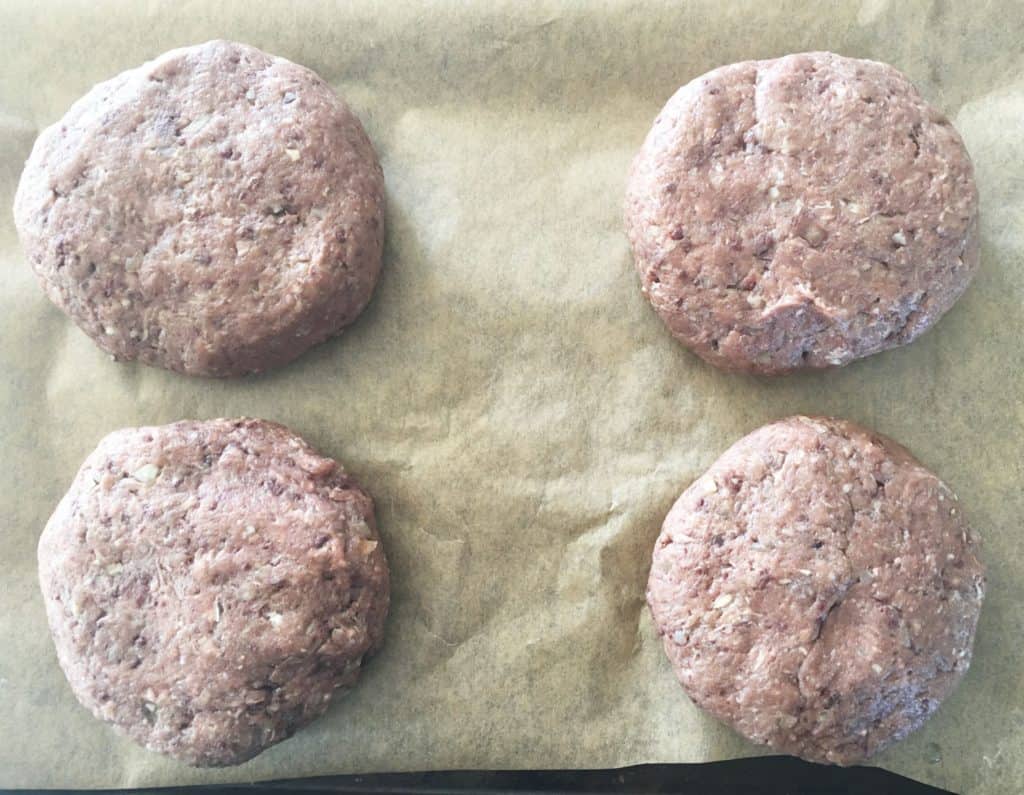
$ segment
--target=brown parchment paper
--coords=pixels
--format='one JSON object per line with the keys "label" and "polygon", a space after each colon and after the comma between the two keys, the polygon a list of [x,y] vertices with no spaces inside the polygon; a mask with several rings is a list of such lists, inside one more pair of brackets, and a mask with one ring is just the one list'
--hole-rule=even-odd
{"label": "brown parchment paper", "polygon": [[[705,761],[759,752],[686,700],[656,640],[643,599],[650,549],[672,500],[732,441],[764,422],[796,412],[820,412],[858,420],[900,440],[953,486],[984,539],[990,582],[971,673],[926,727],[876,760],[885,768],[964,793],[1015,793],[1024,779],[1024,498],[1022,494],[1024,237],[1024,6],[1017,0],[814,2],[411,2],[81,2],[7,1],[0,17],[0,269],[0,441],[0,549],[0,787],[118,787],[237,781],[331,773],[453,768],[606,767],[653,761]],[[10,208],[20,170],[36,135],[94,83],[170,48],[216,37],[236,38],[309,66],[328,79],[361,115],[382,159],[390,198],[386,266],[372,306],[350,331],[276,373],[242,380],[203,380],[109,360],[44,298],[17,245]],[[393,574],[394,598],[386,645],[355,691],[334,703],[326,717],[242,767],[200,772],[135,747],[78,706],[56,663],[35,578],[37,535],[86,454],[109,430],[129,425],[251,414],[285,423],[340,460],[374,493]],[[721,373],[701,363],[672,340],[640,294],[620,221],[626,167],[658,110],[676,87],[718,64],[821,48],[894,63],[956,122],[975,160],[983,207],[983,263],[974,287],[937,327],[908,348],[876,356],[839,371],[766,380]]]}

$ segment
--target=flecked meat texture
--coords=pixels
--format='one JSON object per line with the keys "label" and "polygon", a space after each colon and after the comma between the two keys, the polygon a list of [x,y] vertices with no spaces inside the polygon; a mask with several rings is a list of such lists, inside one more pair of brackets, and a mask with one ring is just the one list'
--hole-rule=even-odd
{"label": "flecked meat texture", "polygon": [[691,700],[751,740],[814,761],[847,764],[859,762],[919,727],[955,686],[968,668],[985,585],[976,540],[953,493],[898,444],[844,421],[795,416],[763,427],[736,443],[680,497],[668,515],[654,551],[647,598],[671,664]]}
{"label": "flecked meat texture", "polygon": [[825,53],[802,53],[765,61],[749,61],[718,68],[682,87],[661,111],[632,165],[627,186],[626,225],[643,291],[674,336],[703,359],[722,368],[769,374],[839,365],[913,340],[938,320],[966,289],[979,264],[978,199],[971,162],[959,135],[943,115],[927,104],[906,77],[889,65]]}
{"label": "flecked meat texture", "polygon": [[39,574],[49,622],[61,667],[81,704],[144,746],[200,767],[243,762],[323,714],[335,689],[352,687],[359,675],[362,661],[380,645],[389,602],[389,570],[375,527],[372,499],[332,460],[322,457],[284,427],[256,420],[216,420],[120,430],[107,436],[84,464],[44,530],[39,543]]}
{"label": "flecked meat texture", "polygon": [[257,372],[286,363],[352,322],[369,301],[381,267],[384,195],[382,169],[359,120],[322,79],[308,69],[241,44],[217,41],[170,52],[95,87],[38,139],[22,175],[15,201],[15,218],[22,244],[46,294],[110,355],[192,374],[223,376]]}

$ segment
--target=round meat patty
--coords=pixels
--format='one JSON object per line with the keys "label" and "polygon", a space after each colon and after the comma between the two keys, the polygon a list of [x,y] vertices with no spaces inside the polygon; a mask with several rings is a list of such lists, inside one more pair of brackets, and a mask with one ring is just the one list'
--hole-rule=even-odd
{"label": "round meat patty", "polygon": [[679,498],[667,517],[655,548],[646,598],[677,677],[692,700],[754,742],[813,761],[847,764],[859,762],[919,727],[953,689],[969,666],[975,630],[984,594],[984,570],[976,555],[978,540],[961,513],[955,494],[899,445],[846,421],[796,416],[765,426],[737,442]]}
{"label": "round meat patty", "polygon": [[38,139],[22,175],[15,200],[15,218],[22,244],[48,296],[109,354],[186,373],[221,376],[258,372],[286,363],[351,323],[368,303],[380,270],[383,234],[383,175],[373,148],[356,116],[322,79],[308,69],[241,44],[215,41],[171,52],[96,86]]}
{"label": "round meat patty", "polygon": [[363,659],[380,645],[389,602],[389,569],[376,532],[371,498],[332,460],[323,457],[282,426],[258,420],[181,421],[167,426],[124,429],[108,435],[86,461],[43,532],[39,544],[40,580],[59,661],[76,696],[85,706],[142,745],[197,766],[231,765],[247,760],[324,713],[335,690],[355,684]]}
{"label": "round meat patty", "polygon": [[905,76],[889,65],[825,53],[802,53],[765,61],[748,61],[716,69],[682,87],[662,110],[633,163],[627,187],[626,226],[645,293],[674,336],[703,359],[719,367],[767,374],[837,365],[912,341],[940,318],[965,290],[979,265],[978,200],[971,162],[959,136],[944,116],[926,103]]}

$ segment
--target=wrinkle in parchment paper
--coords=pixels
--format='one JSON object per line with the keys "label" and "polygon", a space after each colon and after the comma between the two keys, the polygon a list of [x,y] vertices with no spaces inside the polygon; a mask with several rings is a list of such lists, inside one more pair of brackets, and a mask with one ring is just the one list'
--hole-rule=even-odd
{"label": "wrinkle in parchment paper", "polygon": [[[703,761],[759,752],[690,704],[670,674],[643,602],[649,555],[661,521],[676,495],[738,437],[767,421],[799,411],[832,414],[864,423],[902,442],[956,489],[984,543],[990,582],[971,673],[926,727],[876,760],[882,767],[960,792],[1010,793],[1024,777],[1024,554],[1021,549],[1024,352],[1019,344],[1024,268],[1024,54],[1019,9],[1013,0],[971,5],[925,0],[822,3],[596,2],[262,4],[256,13],[248,3],[45,3],[9,2],[0,31],[0,193],[9,211],[0,218],[0,313],[3,575],[0,579],[0,787],[107,787],[241,781],[346,772],[454,768],[606,767],[653,761]],[[235,38],[317,69],[359,112],[383,162],[390,200],[384,274],[372,305],[354,327],[282,370],[257,378],[213,382],[110,361],[44,298],[17,244],[9,209],[20,170],[36,134],[93,84],[171,48],[215,37]],[[35,540],[84,457],[106,432],[121,426],[249,414],[284,422],[351,470],[374,494],[393,572],[394,598],[386,645],[358,687],[311,727],[238,769],[196,771],[133,746],[78,706],[56,663],[35,578]],[[716,372],[676,345],[639,293],[620,219],[626,167],[657,112],[677,86],[722,63],[821,48],[894,63],[954,120],[974,158],[982,201],[982,272],[963,300],[920,341],[838,371],[766,380]]]}

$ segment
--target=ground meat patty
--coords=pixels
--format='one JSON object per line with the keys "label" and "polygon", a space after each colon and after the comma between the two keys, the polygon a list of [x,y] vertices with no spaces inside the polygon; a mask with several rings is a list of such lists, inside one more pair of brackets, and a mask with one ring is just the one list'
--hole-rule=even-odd
{"label": "ground meat patty", "polygon": [[680,88],[660,113],[633,164],[627,187],[626,224],[643,290],[674,336],[705,360],[719,367],[770,374],[836,365],[912,341],[947,311],[964,291],[978,267],[977,195],[971,163],[960,137],[943,115],[928,105],[902,74],[886,64],[823,53],[803,53],[765,61],[749,61],[718,68]]}
{"label": "ground meat patty", "polygon": [[388,567],[375,527],[372,500],[335,461],[323,457],[282,426],[258,420],[183,421],[166,426],[125,429],[109,434],[86,461],[44,530],[39,545],[40,580],[59,661],[77,698],[92,712],[143,745],[198,766],[230,765],[247,760],[324,713],[335,690],[355,684],[363,659],[380,645],[389,599]]}
{"label": "ground meat patty", "polygon": [[15,199],[15,218],[21,241],[47,295],[109,354],[187,373],[222,376],[261,371],[287,362],[352,323],[369,300],[380,270],[383,230],[383,176],[373,148],[356,116],[314,72],[242,44],[215,41],[171,52],[95,87],[39,138],[26,165]]}
{"label": "ground meat patty", "polygon": [[680,497],[668,515],[654,551],[647,598],[676,675],[693,701],[753,741],[814,761],[849,764],[863,760],[919,727],[949,694],[967,669],[984,591],[983,567],[976,556],[978,541],[961,512],[955,494],[900,446],[851,423],[832,419],[794,417],[767,425],[738,441]]}

